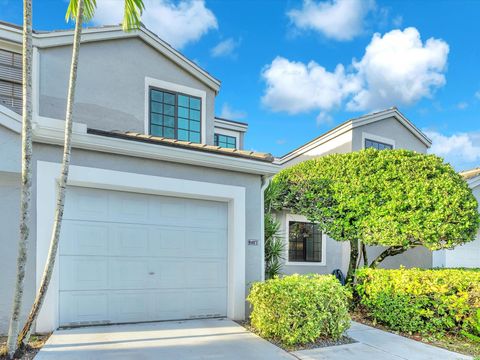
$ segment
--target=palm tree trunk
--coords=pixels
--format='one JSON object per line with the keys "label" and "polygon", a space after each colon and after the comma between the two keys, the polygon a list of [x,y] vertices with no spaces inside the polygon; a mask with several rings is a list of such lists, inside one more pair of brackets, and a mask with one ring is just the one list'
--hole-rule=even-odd
{"label": "palm tree trunk", "polygon": [[24,288],[25,268],[27,257],[27,248],[30,230],[29,227],[31,204],[31,197],[32,175],[31,165],[32,147],[32,54],[33,50],[32,39],[32,4],[31,0],[24,0],[23,4],[24,8],[23,31],[22,72],[22,157],[21,192],[19,238],[17,262],[17,274],[13,300],[12,313],[8,333],[7,348],[8,356],[12,359],[17,349],[17,340]]}
{"label": "palm tree trunk", "polygon": [[78,62],[83,19],[84,4],[84,0],[78,0],[78,12],[76,15],[76,23],[74,37],[67,102],[65,125],[65,135],[63,159],[61,173],[58,185],[57,196],[57,200],[51,241],[46,264],[40,286],[33,304],[27,321],[18,338],[18,344],[26,344],[30,335],[31,330],[41,308],[51,279],[57,253],[63,215],[70,160],[71,156],[71,142],[73,121],[72,120],[77,74]]}

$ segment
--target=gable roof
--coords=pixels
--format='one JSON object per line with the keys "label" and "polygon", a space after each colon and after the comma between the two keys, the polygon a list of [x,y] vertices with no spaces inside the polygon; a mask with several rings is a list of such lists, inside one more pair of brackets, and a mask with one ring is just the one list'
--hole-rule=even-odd
{"label": "gable roof", "polygon": [[318,146],[344,133],[357,127],[393,117],[403,125],[417,138],[427,147],[431,146],[432,142],[425,134],[404,116],[395,106],[384,110],[368,114],[355,118],[350,119],[344,122],[332,129],[284,155],[276,160],[277,163],[281,164],[286,162],[303,154],[309,150]]}
{"label": "gable roof", "polygon": [[[138,38],[145,42],[167,58],[208,86],[216,92],[220,89],[220,81],[192,61],[148,29],[142,24],[140,29],[125,33],[120,25],[115,25],[92,27],[87,27],[82,30],[82,43],[114,40],[119,39]],[[33,45],[42,48],[71,45],[73,41],[73,29],[67,30],[41,31],[34,31],[33,36]],[[16,25],[0,21],[0,39],[3,39],[21,44],[22,40],[22,28]]]}

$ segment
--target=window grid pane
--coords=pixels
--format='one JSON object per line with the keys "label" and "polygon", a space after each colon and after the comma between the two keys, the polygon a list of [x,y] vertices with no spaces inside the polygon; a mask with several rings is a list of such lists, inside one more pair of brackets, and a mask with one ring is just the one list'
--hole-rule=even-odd
{"label": "window grid pane", "polygon": [[378,150],[393,149],[393,145],[380,142],[368,139],[365,139],[365,149],[370,148],[374,148]]}
{"label": "window grid pane", "polygon": [[150,88],[150,132],[152,135],[199,143],[201,140],[200,132],[201,128],[201,118],[200,114],[201,104],[201,99],[182,94],[177,94],[157,89]]}
{"label": "window grid pane", "polygon": [[214,145],[226,148],[230,148],[234,149],[237,147],[236,144],[236,137],[229,136],[220,134],[214,134]]}
{"label": "window grid pane", "polygon": [[289,224],[289,261],[294,262],[322,262],[322,235],[317,225],[313,223],[309,223],[290,221]]}

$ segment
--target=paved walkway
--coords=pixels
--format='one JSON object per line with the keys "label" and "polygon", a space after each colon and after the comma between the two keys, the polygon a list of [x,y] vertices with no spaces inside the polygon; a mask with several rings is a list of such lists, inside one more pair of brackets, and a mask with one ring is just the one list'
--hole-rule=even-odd
{"label": "paved walkway", "polygon": [[231,320],[223,319],[211,319],[207,320],[194,320],[118,325],[88,327],[55,331],[35,358],[35,360],[92,360],[96,359],[137,360],[163,359],[174,360],[225,359],[240,360],[250,359],[267,360],[280,360],[285,359],[296,360],[293,356],[267,341],[262,339]]}
{"label": "paved walkway", "polygon": [[445,360],[472,359],[472,357],[466,356],[426,344],[361,324],[353,322],[351,328],[346,332],[349,336],[359,342],[356,343],[294,352],[293,354],[302,360],[409,360]]}

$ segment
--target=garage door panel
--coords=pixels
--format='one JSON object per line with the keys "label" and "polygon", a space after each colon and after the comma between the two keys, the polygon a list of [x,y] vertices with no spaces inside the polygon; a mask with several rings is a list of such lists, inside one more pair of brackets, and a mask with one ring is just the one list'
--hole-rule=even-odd
{"label": "garage door panel", "polygon": [[116,323],[123,322],[143,321],[147,321],[151,319],[150,316],[151,312],[150,308],[151,296],[146,292],[142,291],[130,292],[123,291],[121,292],[112,292],[110,295],[110,313],[111,321]]}
{"label": "garage door panel", "polygon": [[148,287],[149,273],[148,259],[142,258],[124,257],[109,258],[109,265],[110,272],[109,274],[110,284],[109,288],[113,290],[132,289],[144,289]]}
{"label": "garage door panel", "polygon": [[153,313],[153,318],[158,319],[169,320],[180,319],[185,318],[185,316],[189,311],[187,304],[189,301],[188,297],[190,293],[184,289],[179,289],[177,290],[172,290],[156,291],[152,293]]}
{"label": "garage door panel", "polygon": [[65,292],[61,291],[59,299],[60,301],[60,318],[62,323],[77,323],[100,322],[109,322],[110,317],[109,312],[109,294],[106,292]]}
{"label": "garage door panel", "polygon": [[151,288],[162,289],[179,289],[184,288],[187,284],[186,280],[187,276],[186,272],[187,264],[184,259],[163,259],[162,261],[158,261],[158,259],[152,259],[150,262],[150,268],[151,272],[150,279],[151,279],[150,286]]}
{"label": "garage door panel", "polygon": [[60,243],[60,325],[78,324],[82,322],[128,322],[176,319],[226,315],[227,279],[227,204],[217,202],[93,189],[68,187],[65,220]]}
{"label": "garage door panel", "polygon": [[187,230],[183,229],[173,229],[169,227],[151,227],[149,233],[149,255],[163,257],[180,257],[185,256],[187,245],[186,240],[187,234]]}
{"label": "garage door panel", "polygon": [[62,224],[61,237],[62,241],[60,242],[59,251],[59,255],[108,255],[109,251],[109,228],[108,224],[103,223],[89,222],[69,220],[65,220]]}
{"label": "garage door panel", "polygon": [[111,193],[110,191],[108,200],[109,198],[110,219],[114,219],[119,222],[134,223],[148,223],[149,215],[149,205],[148,207],[149,196],[139,194],[124,192]]}
{"label": "garage door panel", "polygon": [[187,263],[187,287],[194,288],[224,287],[226,283],[226,262],[219,260],[204,261],[198,260],[192,260]]}
{"label": "garage door panel", "polygon": [[208,227],[226,229],[226,214],[227,216],[226,208],[226,204],[209,202],[205,201],[198,201],[192,206],[187,207],[186,212],[184,215],[184,219],[188,219],[191,226],[194,227],[208,228]]}
{"label": "garage door panel", "polygon": [[226,240],[227,235],[226,231],[208,231],[196,229],[190,229],[188,235],[187,256],[191,257],[210,258],[224,258],[227,248]]}
{"label": "garage door panel", "polygon": [[83,220],[103,221],[109,219],[109,208],[108,193],[102,190],[85,188],[75,188],[75,191],[69,191],[67,199],[65,203],[64,219]]}
{"label": "garage door panel", "polygon": [[202,317],[223,316],[226,312],[226,306],[227,301],[225,287],[220,289],[200,289],[192,291],[189,298],[190,302],[190,306],[193,310],[196,315],[195,317]]}
{"label": "garage door panel", "polygon": [[61,271],[60,282],[60,290],[91,290],[95,289],[102,290],[109,288],[108,279],[108,258],[100,256],[62,256],[60,259],[60,267]]}
{"label": "garage door panel", "polygon": [[142,225],[122,224],[110,224],[112,237],[110,240],[110,254],[113,256],[150,256],[149,245],[149,228]]}

